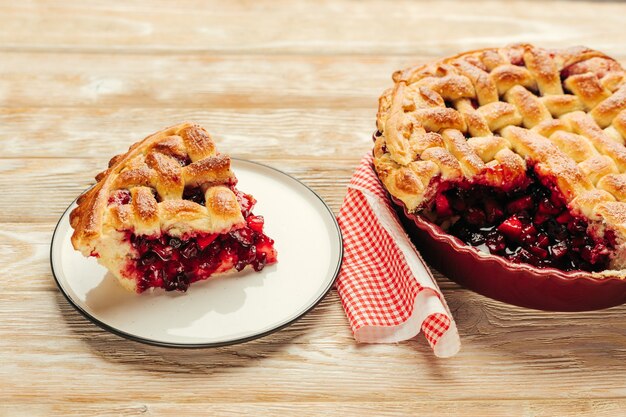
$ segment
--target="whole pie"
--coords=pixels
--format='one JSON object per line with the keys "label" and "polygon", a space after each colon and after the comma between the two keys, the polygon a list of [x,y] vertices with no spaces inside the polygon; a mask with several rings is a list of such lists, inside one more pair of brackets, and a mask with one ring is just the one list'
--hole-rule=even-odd
{"label": "whole pie", "polygon": [[97,183],[77,200],[78,206],[71,212],[70,223],[74,230],[71,240],[74,247],[86,256],[94,256],[129,290],[142,292],[149,288],[186,291],[190,284],[217,274],[238,271],[251,266],[256,272],[277,261],[273,240],[263,233],[264,219],[252,213],[256,200],[250,195],[236,189],[237,179],[231,169],[229,156],[218,152],[209,134],[199,125],[184,123],[160,131],[132,145],[127,153],[113,157],[109,163],[109,168],[96,177]]}
{"label": "whole pie", "polygon": [[380,96],[374,152],[374,167],[382,183],[404,212],[424,218],[478,250],[503,257],[513,262],[530,264],[540,268],[552,267],[565,271],[587,271],[606,276],[624,276],[626,238],[626,75],[618,62],[600,52],[582,47],[560,50],[548,50],[525,44],[467,52],[425,65],[393,73],[394,86]]}

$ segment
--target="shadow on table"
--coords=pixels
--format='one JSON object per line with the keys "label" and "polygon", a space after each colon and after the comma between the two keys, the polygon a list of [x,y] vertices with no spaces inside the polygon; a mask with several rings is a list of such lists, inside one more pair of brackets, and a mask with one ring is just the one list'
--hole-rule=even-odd
{"label": "shadow on table", "polygon": [[[401,360],[406,368],[397,368],[396,372],[414,373],[436,389],[447,389],[452,385],[465,386],[478,378],[487,385],[493,386],[519,384],[526,387],[529,375],[533,375],[534,380],[539,385],[526,389],[538,395],[542,386],[564,386],[573,381],[605,376],[622,380],[626,375],[626,305],[599,311],[568,313],[558,313],[534,310],[508,305],[466,290],[441,277],[439,281],[457,324],[462,344],[461,351],[455,357],[442,359],[435,358],[422,333],[411,340],[392,345],[359,345],[355,351],[363,357],[368,356],[387,357],[389,362]],[[578,394],[583,395],[582,388],[574,385],[570,389],[581,388]]]}
{"label": "shadow on table", "polygon": [[200,374],[223,373],[233,369],[258,365],[263,359],[272,357],[283,351],[305,335],[307,328],[314,327],[321,318],[319,314],[310,314],[323,306],[318,306],[306,316],[306,325],[301,320],[284,329],[255,340],[234,345],[211,348],[173,348],[148,345],[121,337],[103,330],[78,313],[59,292],[55,298],[70,331],[83,341],[94,353],[107,361],[115,362],[146,371],[169,373]]}
{"label": "shadow on table", "polygon": [[454,360],[464,360],[480,357],[483,364],[487,363],[495,367],[519,366],[537,371],[545,370],[544,376],[549,377],[554,370],[565,369],[571,373],[606,372],[608,368],[621,375],[626,375],[626,305],[598,311],[566,313],[534,310],[505,304],[457,287],[457,290],[444,292],[457,323],[463,345],[461,352]]}
{"label": "shadow on table", "polygon": [[[335,292],[303,318],[287,328],[257,340],[227,347],[199,349],[176,349],[155,347],[124,339],[103,331],[79,315],[58,292],[57,301],[69,328],[96,355],[106,361],[122,365],[131,372],[135,370],[173,375],[217,375],[231,373],[243,368],[266,369],[273,359],[290,361],[302,357],[293,353],[293,349],[305,349],[309,343],[333,366],[318,367],[314,360],[302,370],[320,375],[327,371],[329,378],[343,373],[352,377],[366,371],[374,379],[396,373],[397,383],[409,390],[421,385],[446,390],[451,386],[467,387],[475,385],[477,378],[486,386],[523,386],[525,395],[541,395],[545,387],[556,387],[572,395],[584,395],[586,387],[574,381],[624,380],[626,372],[626,305],[602,311],[572,313],[552,313],[515,307],[489,299],[464,289],[441,277],[440,284],[457,323],[462,343],[461,352],[453,358],[436,359],[421,333],[415,339],[396,344],[355,344],[349,333],[345,319],[338,305],[339,301]],[[315,328],[332,332],[331,343],[316,344]],[[529,374],[533,379],[533,386],[528,386]]]}

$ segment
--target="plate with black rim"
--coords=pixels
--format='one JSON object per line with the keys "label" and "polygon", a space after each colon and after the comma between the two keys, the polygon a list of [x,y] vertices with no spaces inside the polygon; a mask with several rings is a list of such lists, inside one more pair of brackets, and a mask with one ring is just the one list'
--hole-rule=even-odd
{"label": "plate with black rim", "polygon": [[71,304],[88,319],[104,329],[124,337],[149,344],[173,347],[214,347],[244,342],[264,336],[287,326],[313,309],[331,288],[340,269],[343,253],[341,232],[332,211],[316,193],[293,177],[268,166],[246,160],[232,159],[232,168],[238,178],[238,189],[252,194],[257,200],[254,213],[265,217],[265,233],[274,239],[279,261],[258,272],[245,270],[241,272],[212,278],[192,284],[186,293],[156,289],[137,294],[124,289],[110,273],[93,258],[86,258],[72,247],[70,238],[73,231],[69,223],[69,214],[76,204],[72,203],[58,222],[52,238],[50,259],[53,275],[60,290]]}

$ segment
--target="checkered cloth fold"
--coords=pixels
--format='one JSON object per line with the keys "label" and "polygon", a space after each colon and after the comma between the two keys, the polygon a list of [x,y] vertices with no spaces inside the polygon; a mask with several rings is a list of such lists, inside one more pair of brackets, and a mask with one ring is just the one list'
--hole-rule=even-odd
{"label": "checkered cloth fold", "polygon": [[440,290],[428,268],[410,241],[400,223],[388,197],[372,168],[372,156],[367,154],[353,176],[338,218],[344,241],[344,261],[337,282],[337,289],[356,340],[360,342],[379,343],[396,342],[412,338],[422,331],[437,357],[447,357],[455,355],[460,350],[460,341],[454,320]]}

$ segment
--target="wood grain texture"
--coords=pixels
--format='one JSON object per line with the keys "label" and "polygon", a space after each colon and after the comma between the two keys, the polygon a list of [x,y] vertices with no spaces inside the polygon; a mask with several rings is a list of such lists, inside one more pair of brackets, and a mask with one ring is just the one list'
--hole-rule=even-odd
{"label": "wood grain texture", "polygon": [[[560,401],[556,400],[512,401],[498,400],[487,403],[482,401],[438,402],[405,400],[398,402],[296,402],[222,403],[213,403],[209,402],[194,404],[160,403],[148,405],[140,402],[134,404],[116,403],[92,403],[81,405],[80,409],[63,404],[55,405],[36,406],[29,409],[33,417],[61,414],[68,417],[89,415],[106,416],[180,415],[195,416],[217,415],[226,417],[253,416],[261,417],[283,415],[296,415],[302,417],[313,417],[329,415],[353,415],[379,417],[403,415],[461,415],[469,417],[482,417],[486,415],[517,415],[539,417],[552,417],[556,415],[563,417],[587,416],[594,417],[615,416],[626,406],[622,400],[572,400]],[[18,413],[23,410],[16,407],[3,407],[7,414]],[[4,409],[0,404],[0,413]]]}
{"label": "wood grain texture", "polygon": [[58,292],[49,268],[49,244],[56,221],[73,199],[89,185],[111,157],[151,132],[186,119],[208,126],[220,147],[236,157],[259,161],[287,172],[312,187],[338,212],[351,174],[362,155],[370,149],[378,94],[390,85],[391,71],[468,49],[528,40],[545,46],[586,44],[626,61],[623,33],[626,26],[626,3],[607,1],[381,1],[198,1],[0,1],[0,277],[4,285],[0,297],[0,416],[100,415],[333,416],[451,415],[480,416],[622,416],[626,405],[626,305],[599,312],[548,313],[509,306],[465,290],[436,272],[436,277],[455,316],[464,347],[455,358],[437,361],[422,338],[390,345],[356,345],[334,290],[309,314],[282,331],[246,344],[215,349],[176,350],[147,346],[111,335],[85,320]]}
{"label": "wood grain texture", "polygon": [[520,41],[540,42],[552,45],[588,44],[615,54],[623,53],[622,40],[624,23],[623,3],[608,1],[488,1],[476,0],[449,2],[402,0],[391,5],[384,0],[356,1],[288,1],[271,2],[242,1],[211,3],[198,0],[112,3],[108,1],[67,1],[56,3],[40,0],[25,2],[5,2],[0,11],[6,23],[0,29],[0,36],[6,50],[100,51],[170,53],[200,51],[211,54],[245,53],[250,54],[318,53],[351,54],[413,54],[417,52],[439,55],[459,52],[459,48],[467,49]]}
{"label": "wood grain texture", "polygon": [[[183,108],[187,107],[220,109],[229,108],[243,109],[248,108],[328,108],[347,109],[355,107],[376,109],[377,98],[382,90],[391,86],[391,72],[429,59],[423,55],[407,57],[398,56],[268,55],[220,55],[186,54],[166,55],[124,54],[122,60],[117,53],[92,54],[86,53],[64,54],[62,60],[58,60],[58,54],[41,52],[32,53],[6,52],[0,65],[0,97],[9,107],[91,107],[98,106]],[[42,72],[33,62],[48,62],[46,71]]]}
{"label": "wood grain texture", "polygon": [[375,130],[375,109],[333,109],[323,108],[295,109],[291,108],[271,109],[252,108],[248,109],[162,108],[135,107],[131,108],[104,107],[96,108],[73,107],[69,108],[0,108],[0,146],[2,159],[39,158],[64,158],[68,159],[97,158],[104,162],[117,153],[125,152],[130,145],[156,130],[186,120],[190,120],[205,125],[220,148],[228,149],[230,154],[236,157],[255,159],[259,157],[279,160],[283,157],[326,161],[334,159],[358,159],[371,149],[372,135]]}

